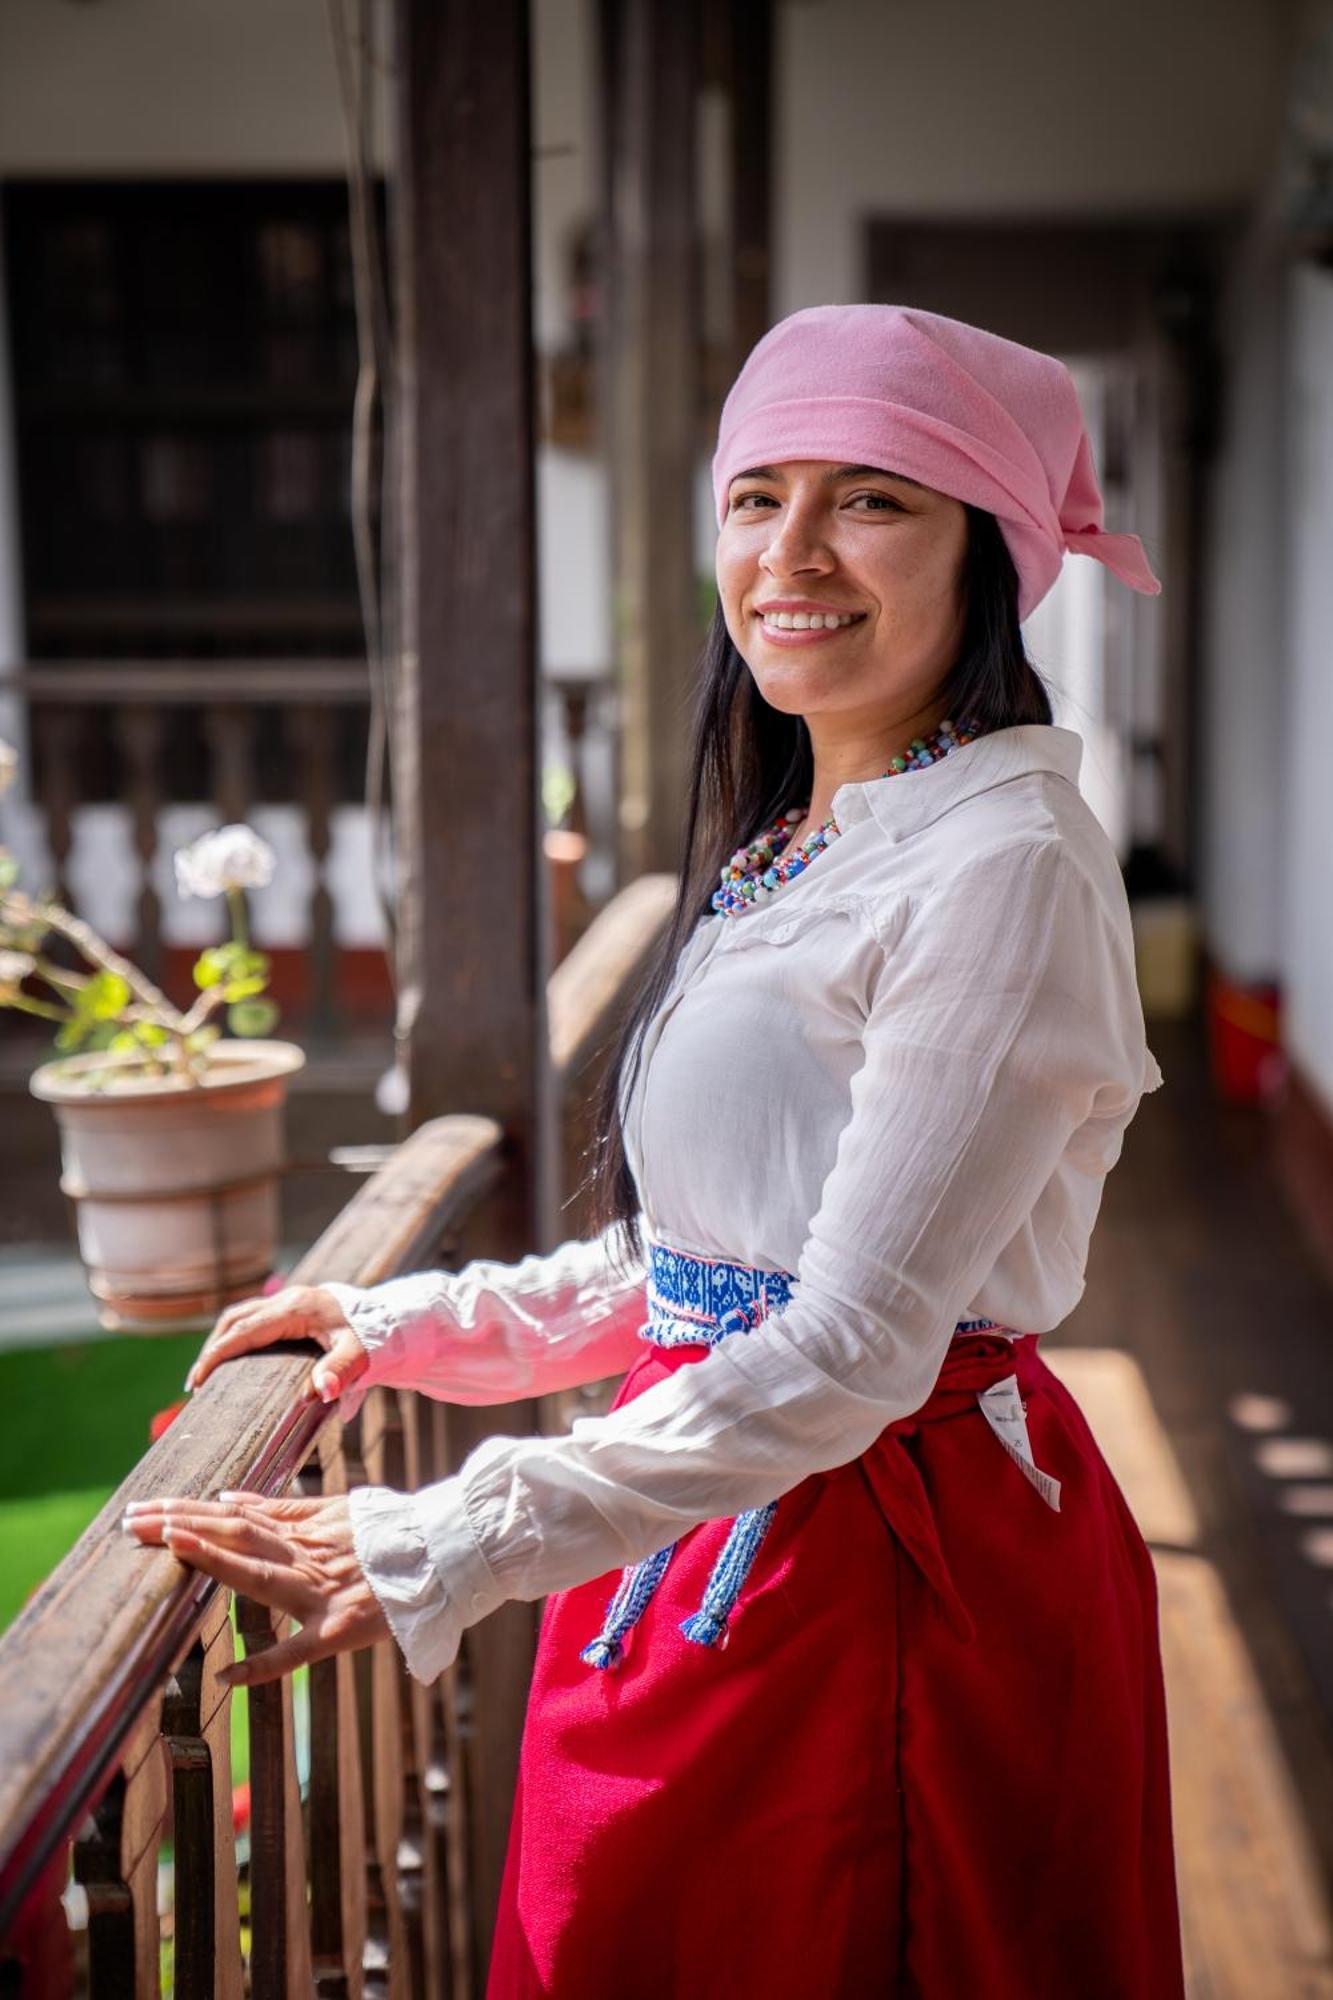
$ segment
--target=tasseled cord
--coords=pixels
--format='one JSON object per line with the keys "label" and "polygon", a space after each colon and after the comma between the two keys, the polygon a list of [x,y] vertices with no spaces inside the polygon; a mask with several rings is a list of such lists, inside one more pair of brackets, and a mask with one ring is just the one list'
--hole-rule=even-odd
{"label": "tasseled cord", "polygon": [[[712,1570],[700,1609],[680,1624],[682,1634],[692,1642],[712,1647],[726,1647],[728,1620],[778,1507],[776,1501],[738,1515]],[[579,1655],[588,1665],[604,1670],[620,1665],[626,1636],[645,1611],[678,1544],[674,1543],[626,1569],[607,1609],[602,1630]]]}

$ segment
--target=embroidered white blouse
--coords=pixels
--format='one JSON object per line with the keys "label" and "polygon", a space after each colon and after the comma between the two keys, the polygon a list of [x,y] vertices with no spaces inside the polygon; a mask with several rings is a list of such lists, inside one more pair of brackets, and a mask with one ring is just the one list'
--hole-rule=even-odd
{"label": "embroidered white blouse", "polygon": [[[703,917],[684,947],[662,1005],[644,1033],[639,1076],[626,1108],[626,1144],[648,1240],[796,1274],[789,1306],[606,1416],[577,1418],[566,1436],[492,1436],[451,1477],[411,1495],[360,1487],[350,1497],[357,1552],[414,1675],[429,1681],[454,1661],[462,1631],[508,1598],[533,1600],[643,1558],[696,1525],[770,1502],[811,1474],[850,1461],[929,1396],[957,1320],[987,1316],[1018,1332],[1049,1332],[1078,1302],[1103,1184],[1142,1095],[1163,1080],[1145,1040],[1127,901],[1115,850],[1077,787],[1082,738],[1062,727],[1023,724],[980,737],[927,768],[839,788],[832,803],[842,835],[804,873],[737,918]],[[330,1284],[370,1355],[369,1378],[463,1404],[518,1399],[623,1372],[642,1352],[646,1278],[613,1231],[508,1265],[478,1260],[456,1274],[423,1272],[365,1290]]]}

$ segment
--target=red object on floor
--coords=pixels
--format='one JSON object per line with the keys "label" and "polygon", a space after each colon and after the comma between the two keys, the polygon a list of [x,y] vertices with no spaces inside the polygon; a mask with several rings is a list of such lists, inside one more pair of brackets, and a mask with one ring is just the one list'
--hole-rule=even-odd
{"label": "red object on floor", "polygon": [[[690,1643],[677,1628],[697,1608],[729,1523],[705,1523],[683,1537],[617,1668],[598,1672],[578,1656],[599,1629],[619,1572],[548,1597],[542,1617],[488,1986],[489,2000],[582,2000],[613,1982],[639,2000],[756,1992],[769,2000],[858,2000],[889,1993],[996,2000],[1181,2000],[1184,1988],[1170,1817],[1165,1710],[1152,1557],[1074,1399],[1037,1353],[1037,1337],[956,1336],[935,1391],[917,1415],[889,1427],[862,1457],[785,1493],[736,1606],[725,1651]],[[1049,1509],[990,1431],[974,1393],[1016,1370],[1037,1465],[1062,1483],[1060,1512]],[[650,1349],[620,1384],[618,1407],[703,1350]]]}
{"label": "red object on floor", "polygon": [[150,1440],[154,1442],[160,1438],[179,1415],[187,1406],[187,1399],[182,1399],[156,1413],[152,1418],[150,1424]]}
{"label": "red object on floor", "polygon": [[1220,1095],[1229,1102],[1250,1104],[1268,1102],[1279,1093],[1287,1073],[1286,1057],[1280,1043],[1281,1017],[1280,988],[1272,982],[1245,985],[1230,979],[1214,968],[1209,974],[1206,991],[1206,1013],[1213,1080]]}

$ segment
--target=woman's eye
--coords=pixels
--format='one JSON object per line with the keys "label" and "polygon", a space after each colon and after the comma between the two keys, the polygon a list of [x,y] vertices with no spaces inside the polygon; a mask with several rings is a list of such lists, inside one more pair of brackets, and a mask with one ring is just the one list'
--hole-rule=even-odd
{"label": "woman's eye", "polygon": [[[731,511],[759,511],[777,507],[780,503],[774,495],[756,491],[734,495],[730,503]],[[854,505],[859,502],[867,502],[869,511],[902,511],[901,505],[894,497],[880,492],[867,491],[850,496],[847,504]]]}

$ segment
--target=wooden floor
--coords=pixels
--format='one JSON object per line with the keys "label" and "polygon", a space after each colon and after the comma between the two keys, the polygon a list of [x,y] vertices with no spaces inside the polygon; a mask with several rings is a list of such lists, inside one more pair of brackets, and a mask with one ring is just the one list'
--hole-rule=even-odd
{"label": "wooden floor", "polygon": [[1196,1037],[1187,1026],[1159,1024],[1149,1034],[1167,1083],[1144,1101],[1107,1188],[1083,1303],[1042,1349],[1081,1403],[1152,1547],[1159,1577],[1171,1737],[1173,1796],[1189,1990],[1193,2000],[1333,2000],[1333,1565],[1333,1290],[1278,1192],[1263,1115],[1214,1105]]}

